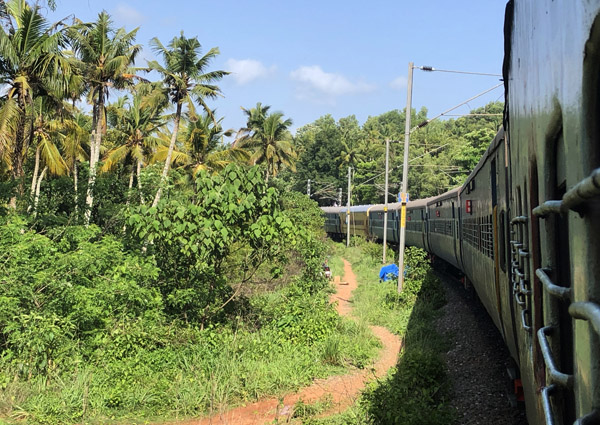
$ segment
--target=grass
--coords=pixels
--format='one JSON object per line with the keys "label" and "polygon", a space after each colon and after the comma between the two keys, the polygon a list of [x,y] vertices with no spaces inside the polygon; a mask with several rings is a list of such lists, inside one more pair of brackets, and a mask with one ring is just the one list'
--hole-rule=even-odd
{"label": "grass", "polygon": [[0,372],[6,379],[0,381],[0,416],[6,423],[83,424],[118,423],[144,423],[150,421],[187,418],[214,414],[265,397],[278,397],[310,384],[314,379],[347,372],[349,368],[362,368],[377,354],[380,344],[365,325],[338,317],[333,308],[326,303],[327,294],[310,297],[293,297],[280,292],[260,295],[252,301],[261,313],[257,325],[240,322],[234,325],[212,327],[204,330],[187,329],[186,333],[171,339],[178,342],[151,349],[138,348],[119,356],[98,354],[98,361],[78,365],[72,370],[43,378],[34,376],[29,379],[9,379],[10,371]]}

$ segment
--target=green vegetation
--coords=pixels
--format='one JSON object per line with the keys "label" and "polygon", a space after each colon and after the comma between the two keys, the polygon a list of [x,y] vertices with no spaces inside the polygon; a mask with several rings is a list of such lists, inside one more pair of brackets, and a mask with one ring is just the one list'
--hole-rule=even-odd
{"label": "green vegetation", "polygon": [[[397,296],[392,285],[374,282],[382,247],[364,242],[346,252],[363,284],[356,293],[355,309],[359,322],[340,319],[328,302],[328,285],[321,272],[327,249],[322,234],[323,220],[316,204],[332,204],[337,187],[345,187],[346,166],[354,167],[353,203],[381,202],[383,197],[374,184],[382,182],[384,139],[400,140],[404,130],[404,112],[392,111],[370,118],[361,126],[353,115],[337,121],[326,115],[290,134],[291,119],[261,103],[246,109],[247,123],[243,129],[224,129],[209,102],[223,93],[218,85],[228,72],[210,68],[219,51],[216,46],[205,51],[197,38],[180,33],[164,46],[156,37],[150,42],[160,60],[149,62],[145,68],[132,68],[142,46],[136,43],[137,32],[114,27],[110,15],[101,11],[94,22],[47,22],[41,3],[53,9],[54,1],[1,0],[0,69],[2,92],[0,103],[0,420],[32,423],[85,423],[126,422],[202,415],[264,396],[278,395],[348,367],[365,367],[379,346],[364,323],[382,324],[405,337],[406,351],[395,373],[366,392],[359,406],[343,417],[349,423],[385,422],[380,413],[408,420],[420,410],[438,424],[446,417],[444,376],[439,367],[439,339],[429,326],[441,301],[435,279],[419,264],[421,253],[409,254],[410,273],[404,294]],[[412,137],[410,182],[412,198],[433,195],[462,182],[488,145],[501,121],[497,116],[431,122]],[[401,146],[392,144],[392,192],[399,181]],[[317,406],[298,405],[298,414],[304,417],[326,409],[326,400]],[[340,250],[328,260],[335,273],[341,274]],[[427,110],[410,111],[416,124],[427,120]],[[500,113],[503,105],[494,103],[474,112]],[[303,194],[307,179],[315,183],[312,201]],[[406,394],[426,380],[418,400]]]}
{"label": "green vegetation", "polygon": [[[443,292],[431,270],[423,250],[408,247],[406,254],[407,272],[403,294],[397,294],[397,281],[379,283],[378,276],[381,255],[374,258],[364,253],[378,249],[371,243],[355,239],[352,247],[348,249],[336,244],[336,256],[342,256],[351,262],[360,284],[353,297],[354,314],[371,324],[384,326],[403,337],[404,348],[396,367],[389,372],[387,377],[371,383],[361,396],[356,405],[342,414],[322,419],[311,417],[304,419],[303,423],[312,425],[373,424],[420,424],[437,425],[452,423],[453,415],[448,403],[449,385],[442,356],[445,346],[444,338],[435,331],[435,321],[444,302]],[[311,411],[304,407],[303,412]]]}
{"label": "green vegetation", "polygon": [[[296,165],[297,172],[286,176],[296,190],[305,191],[308,178],[315,182],[312,186],[313,198],[323,205],[332,205],[337,199],[337,188],[347,188],[347,169],[350,165],[354,170],[352,185],[352,205],[363,204],[383,203],[383,189],[376,187],[384,182],[385,156],[385,140],[397,141],[390,144],[390,193],[399,192],[402,176],[403,144],[397,142],[404,140],[405,111],[393,110],[377,116],[369,117],[362,126],[353,115],[336,121],[328,115],[298,129],[294,142],[299,156]],[[477,114],[492,114],[483,116],[469,116],[456,119],[432,121],[412,133],[409,155],[410,164],[408,180],[411,199],[418,199],[443,193],[452,188],[462,184],[486,150],[502,123],[503,103],[494,102],[471,112]],[[424,107],[419,111],[412,110],[411,121],[415,125],[427,122],[427,111]]]}
{"label": "green vegetation", "polygon": [[2,279],[0,290],[0,416],[8,420],[32,423],[101,423],[203,415],[264,396],[275,396],[310,383],[312,379],[342,372],[349,366],[362,367],[376,354],[378,343],[364,326],[340,318],[329,303],[328,283],[320,274],[326,246],[321,239],[322,218],[314,202],[297,193],[282,194],[267,185],[260,167],[245,169],[230,165],[216,176],[199,172],[193,196],[186,192],[175,193],[154,207],[143,206],[127,209],[116,234],[109,234],[97,226],[57,226],[37,230],[23,217],[13,214],[4,217],[0,230],[0,264]]}

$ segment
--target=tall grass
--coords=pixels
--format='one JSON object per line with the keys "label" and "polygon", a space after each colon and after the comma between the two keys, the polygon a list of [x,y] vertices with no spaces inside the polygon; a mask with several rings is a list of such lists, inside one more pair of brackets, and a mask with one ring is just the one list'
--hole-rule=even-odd
{"label": "tall grass", "polygon": [[[280,294],[265,294],[263,299],[254,300],[262,313],[255,324],[240,322],[234,325],[211,327],[203,330],[187,329],[185,334],[171,338],[172,344],[150,349],[139,348],[116,358],[108,353],[96,363],[81,364],[71,371],[42,378],[34,376],[27,380],[15,379],[5,381],[0,392],[0,416],[9,422],[56,424],[81,423],[97,424],[111,422],[129,423],[210,415],[265,397],[276,397],[310,384],[313,379],[347,372],[349,368],[361,368],[375,356],[380,345],[365,326],[337,317],[329,305],[310,299],[302,301],[297,308],[304,308],[304,316],[282,327],[274,318],[282,311],[294,314],[293,299]],[[311,334],[309,340],[303,337],[316,330],[321,337]],[[315,323],[323,318],[333,325]],[[3,371],[4,376],[11,376],[11,371]],[[304,303],[310,303],[307,312]]]}

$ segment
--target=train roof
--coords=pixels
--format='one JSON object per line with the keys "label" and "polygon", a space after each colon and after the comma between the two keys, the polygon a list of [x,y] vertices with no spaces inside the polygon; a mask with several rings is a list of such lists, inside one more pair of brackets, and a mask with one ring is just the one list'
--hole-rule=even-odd
{"label": "train roof", "polygon": [[[351,206],[350,209],[351,212],[366,212],[374,205],[368,204],[370,205],[359,205]],[[343,209],[347,210],[347,207]]]}
{"label": "train roof", "polygon": [[330,213],[328,214],[334,213],[338,213],[346,209],[346,207],[332,206],[328,207],[321,207],[321,210],[325,213]]}
{"label": "train roof", "polygon": [[504,139],[504,130],[501,126],[493,140],[491,142],[483,156],[481,158],[477,165],[469,175],[460,189],[460,193],[465,189],[467,184],[477,175],[479,171],[484,165],[487,161],[490,156],[495,152],[497,148]]}
{"label": "train roof", "polygon": [[442,201],[447,199],[456,198],[458,197],[458,194],[462,188],[463,187],[457,187],[449,191],[437,196],[430,198],[427,202],[428,205],[432,204],[436,202]]}
{"label": "train roof", "polygon": [[[337,207],[321,207],[321,210],[325,213],[339,213],[347,211],[348,207],[346,206],[341,206]],[[366,212],[374,205],[356,205],[354,206],[350,206],[350,212]]]}
{"label": "train roof", "polygon": [[[425,207],[428,200],[433,199],[432,197],[428,198],[425,198],[407,202],[407,209]],[[399,210],[403,204],[399,202],[395,202],[393,203],[388,203],[388,210]],[[385,204],[376,204],[369,210],[373,212],[378,211],[383,211],[385,207]]]}

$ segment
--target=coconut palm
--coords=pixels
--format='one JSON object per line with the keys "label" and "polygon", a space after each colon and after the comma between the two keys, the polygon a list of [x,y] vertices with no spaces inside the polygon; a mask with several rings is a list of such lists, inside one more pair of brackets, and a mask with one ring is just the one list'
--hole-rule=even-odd
{"label": "coconut palm", "polygon": [[115,168],[117,164],[128,160],[133,163],[131,170],[129,184],[129,194],[133,186],[134,169],[136,174],[138,188],[140,192],[140,202],[144,203],[141,178],[141,169],[150,153],[160,144],[160,140],[154,135],[156,131],[166,124],[165,119],[160,115],[161,109],[146,102],[140,94],[135,93],[131,102],[128,98],[124,98],[114,107],[109,108],[109,115],[113,124],[113,130],[122,143],[109,151],[105,158],[102,171],[107,171]]}
{"label": "coconut palm", "polygon": [[[14,180],[21,180],[19,185],[22,189],[23,166],[29,143],[32,138],[31,129],[34,99],[39,96],[46,96],[50,92],[59,93],[64,90],[66,78],[72,71],[71,62],[62,54],[61,49],[66,43],[64,28],[58,30],[62,25],[61,23],[50,25],[40,13],[38,4],[31,7],[23,0],[10,0],[2,3],[5,8],[5,26],[0,26],[0,83],[7,87],[5,98],[14,100],[19,112],[11,148],[11,175]],[[13,104],[7,100],[2,107],[13,108]],[[10,207],[16,207],[16,197],[12,197]]]}
{"label": "coconut palm", "polygon": [[182,31],[179,37],[174,37],[166,48],[157,37],[151,40],[151,45],[154,51],[162,57],[164,66],[155,61],[149,61],[147,70],[154,70],[163,75],[164,89],[170,100],[176,107],[173,124],[173,129],[159,185],[152,206],[156,206],[160,199],[163,187],[169,171],[175,146],[177,140],[184,104],[191,105],[194,100],[204,108],[207,113],[212,114],[205,99],[215,98],[221,94],[220,88],[212,83],[222,79],[229,72],[223,71],[206,71],[211,62],[219,53],[218,48],[212,48],[205,55],[201,56],[201,45],[197,38],[186,38]]}
{"label": "coconut palm", "polygon": [[94,188],[103,135],[106,128],[105,106],[109,93],[109,88],[122,88],[131,84],[136,76],[130,72],[130,67],[141,49],[140,45],[134,44],[137,29],[127,33],[123,28],[114,30],[110,17],[106,12],[101,12],[95,22],[91,24],[84,24],[80,23],[71,28],[69,32],[75,53],[82,63],[83,74],[88,84],[88,95],[93,105],[92,118],[92,132],[90,148],[90,166],[84,222],[87,226],[90,221],[94,197]]}
{"label": "coconut palm", "polygon": [[[236,143],[236,146],[254,151],[251,157],[252,164],[265,164],[265,180],[268,181],[271,176],[275,177],[283,165],[288,166],[295,171],[295,162],[297,155],[291,142],[291,136],[288,129],[292,124],[292,119],[283,119],[283,113],[279,112],[275,112],[265,116],[261,124],[260,120],[250,121],[253,115],[249,114],[248,128],[252,129],[252,132],[248,134]],[[257,111],[260,104],[257,104]],[[258,115],[254,114],[254,118]]]}
{"label": "coconut palm", "polygon": [[[228,137],[233,134],[233,130],[223,130],[221,124],[222,118],[215,123],[213,110],[211,113],[205,112],[202,116],[191,119],[187,119],[180,133],[183,149],[173,151],[172,162],[180,165],[190,172],[191,177],[195,177],[201,170],[212,172],[220,171],[232,162],[247,162],[250,157],[250,153],[244,149],[233,146],[226,146],[223,141],[223,137]],[[168,150],[167,146],[159,147],[154,159],[160,161],[165,160]]]}
{"label": "coconut palm", "polygon": [[[37,208],[41,184],[47,173],[58,175],[65,175],[68,171],[68,167],[63,158],[56,142],[63,139],[66,127],[64,118],[66,111],[49,96],[37,98],[34,102],[33,145],[35,148],[35,164],[32,179],[30,196],[31,202],[27,210],[32,212],[34,217],[37,213]],[[40,173],[40,166],[44,166],[43,167]]]}
{"label": "coconut palm", "polygon": [[247,117],[247,124],[245,128],[241,128],[238,132],[234,144],[241,143],[245,140],[251,138],[253,134],[261,129],[266,117],[267,117],[270,106],[266,105],[263,106],[261,102],[257,102],[256,106],[252,108],[247,109],[242,107],[242,110]]}
{"label": "coconut palm", "polygon": [[78,179],[79,175],[79,163],[89,159],[88,150],[92,125],[90,116],[74,109],[71,119],[63,123],[65,130],[65,136],[62,140],[62,147],[63,157],[73,177],[74,191],[74,203],[75,207],[74,216],[78,222],[79,217],[79,213],[78,209],[79,203]]}

